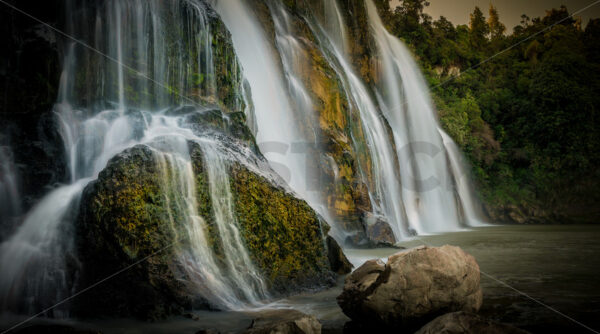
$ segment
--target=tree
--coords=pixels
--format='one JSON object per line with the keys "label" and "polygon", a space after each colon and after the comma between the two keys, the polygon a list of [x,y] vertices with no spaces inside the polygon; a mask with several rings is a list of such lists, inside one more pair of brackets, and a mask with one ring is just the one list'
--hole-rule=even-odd
{"label": "tree", "polygon": [[423,11],[425,7],[429,6],[429,2],[425,0],[404,0],[395,8],[395,13],[398,18],[400,27],[398,28],[408,31],[416,31],[421,28],[420,24],[423,20],[424,16],[425,15]]}
{"label": "tree", "polygon": [[486,44],[487,40],[486,36],[487,36],[489,32],[489,28],[487,24],[484,16],[482,12],[479,7],[475,7],[474,12],[470,14],[470,20],[469,25],[471,41],[473,47],[478,50],[482,50]]}
{"label": "tree", "polygon": [[522,14],[521,17],[521,22],[520,20],[521,25],[523,28],[527,28],[529,25],[531,21],[530,17],[528,15],[524,14]]}
{"label": "tree", "polygon": [[600,64],[600,19],[591,19],[587,25],[583,36],[586,49],[589,60],[595,63]]}
{"label": "tree", "polygon": [[502,37],[506,29],[506,27],[500,21],[498,12],[496,7],[491,4],[490,3],[488,23],[490,34],[492,40],[496,40]]}
{"label": "tree", "polygon": [[455,39],[456,37],[456,31],[453,25],[450,21],[448,21],[446,17],[442,16],[440,16],[439,20],[435,21],[433,24],[434,28],[441,33],[444,38],[451,39]]}
{"label": "tree", "polygon": [[565,5],[561,5],[559,9],[554,8],[546,11],[546,16],[542,19],[542,23],[547,26],[555,24],[568,25],[566,26],[572,25],[576,22],[570,15]]}

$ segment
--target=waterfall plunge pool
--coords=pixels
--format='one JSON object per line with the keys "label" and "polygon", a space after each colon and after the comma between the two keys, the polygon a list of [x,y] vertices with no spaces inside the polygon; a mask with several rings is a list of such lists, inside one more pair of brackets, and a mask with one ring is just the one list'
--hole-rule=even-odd
{"label": "waterfall plunge pool", "polygon": [[[598,279],[600,275],[600,225],[506,225],[471,229],[467,231],[425,236],[399,244],[407,248],[419,246],[425,243],[434,246],[449,244],[459,246],[476,258],[482,272],[481,278],[484,300],[480,314],[497,321],[511,324],[534,333],[562,332],[567,333],[585,333],[589,331],[572,321],[520,294],[517,290],[596,330],[600,329],[600,286]],[[109,319],[85,321],[65,321],[37,319],[28,323],[21,328],[36,324],[61,324],[82,328],[99,330],[103,333],[194,333],[201,329],[215,328],[222,332],[236,332],[247,328],[255,315],[250,312],[227,312],[193,311],[194,320],[181,316],[154,323],[147,323],[129,319]],[[292,308],[317,316],[323,324],[323,333],[341,333],[345,322],[349,321],[337,305],[335,298],[341,293],[343,282],[341,277],[335,287],[315,293],[306,293],[275,302],[269,307],[278,308]],[[347,256],[354,263],[373,258],[384,258],[398,251],[397,249],[347,249]],[[24,318],[6,315],[0,321],[0,328],[7,328]],[[507,284],[516,290],[506,287],[503,283]]]}

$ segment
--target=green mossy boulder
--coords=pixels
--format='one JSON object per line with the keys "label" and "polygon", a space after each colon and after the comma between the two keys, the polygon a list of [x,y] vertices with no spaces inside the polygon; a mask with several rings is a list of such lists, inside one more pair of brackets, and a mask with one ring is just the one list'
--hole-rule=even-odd
{"label": "green mossy boulder", "polygon": [[[152,149],[146,146],[138,145],[123,152],[112,159],[96,180],[86,187],[81,202],[80,212],[76,228],[78,257],[82,266],[79,290],[85,288],[121,270],[121,273],[86,292],[85,297],[76,299],[81,316],[113,315],[130,316],[147,319],[157,319],[179,313],[188,308],[211,308],[210,304],[186,284],[188,279],[178,260],[178,251],[190,246],[186,230],[186,221],[180,213],[167,209],[169,200],[177,195],[164,186],[164,177]],[[254,263],[261,272],[271,292],[278,295],[329,286],[334,283],[336,274],[349,272],[350,265],[333,239],[325,241],[328,228],[305,202],[297,198],[274,178],[268,178],[269,170],[262,176],[253,171],[268,169],[265,159],[257,155],[248,160],[261,165],[253,166],[234,161],[227,161],[238,226]],[[214,216],[202,146],[190,141],[188,145],[196,184],[197,213],[205,220],[207,238],[218,262],[223,255],[221,241],[215,229],[211,228]],[[228,145],[240,145],[238,141],[224,141]],[[243,147],[232,147],[244,152],[253,152]]]}
{"label": "green mossy boulder", "polygon": [[161,194],[160,173],[150,148],[140,145],[125,151],[113,158],[95,181],[86,187],[82,197],[79,216],[76,227],[78,257],[82,267],[79,291],[120,271],[124,271],[90,290],[75,301],[80,316],[110,315],[131,316],[147,319],[159,319],[173,313],[180,313],[185,308],[192,307],[194,303],[184,284],[177,279],[178,265],[174,260],[175,254],[174,242],[182,226],[169,224],[169,213],[166,209],[165,196]]}

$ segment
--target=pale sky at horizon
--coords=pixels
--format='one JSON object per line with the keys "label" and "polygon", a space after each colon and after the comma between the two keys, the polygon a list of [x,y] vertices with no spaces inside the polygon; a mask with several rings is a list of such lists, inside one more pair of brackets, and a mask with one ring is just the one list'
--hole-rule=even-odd
{"label": "pale sky at horizon", "polygon": [[[430,6],[425,9],[425,12],[432,16],[433,20],[437,20],[441,14],[455,25],[468,23],[469,15],[477,5],[480,7],[486,17],[488,16],[488,10],[491,2],[496,8],[497,6],[501,22],[505,24],[507,28],[507,32],[512,32],[513,27],[519,24],[521,14],[526,14],[531,18],[545,15],[545,10],[553,8],[558,8],[562,4],[566,5],[570,13],[577,11],[593,3],[598,0],[494,0],[429,0]],[[600,17],[600,2],[577,15],[581,17],[584,27],[591,18],[596,18]],[[390,5],[393,9],[400,2],[397,0],[392,0]]]}

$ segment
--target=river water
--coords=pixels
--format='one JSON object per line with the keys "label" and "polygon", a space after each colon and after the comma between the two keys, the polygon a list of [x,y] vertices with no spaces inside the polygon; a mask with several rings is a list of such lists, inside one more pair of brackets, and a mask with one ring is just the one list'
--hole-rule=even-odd
{"label": "river water", "polygon": [[[566,333],[587,333],[592,332],[564,316],[565,315],[593,329],[600,330],[600,246],[600,225],[540,225],[524,226],[510,225],[479,228],[440,235],[422,236],[414,240],[402,242],[400,246],[409,248],[425,244],[436,246],[447,244],[458,245],[476,258],[482,272],[481,278],[484,300],[480,314],[498,321],[508,323],[535,333],[561,332]],[[255,315],[251,313],[195,311],[196,321],[181,316],[157,323],[143,323],[132,320],[107,320],[88,322],[73,322],[67,323],[78,327],[99,329],[106,333],[194,333],[200,329],[216,328],[224,332],[236,332],[248,327]],[[316,293],[307,293],[276,302],[269,307],[276,308],[293,308],[317,316],[323,325],[324,333],[340,333],[347,318],[336,304],[335,297],[341,293],[343,282],[342,277],[334,288]],[[400,250],[394,249],[376,249],[372,250],[346,250],[348,256],[352,262],[358,264],[367,259],[384,258]],[[4,318],[0,325],[1,329],[18,319]],[[548,306],[544,306],[531,299],[532,298]]]}

